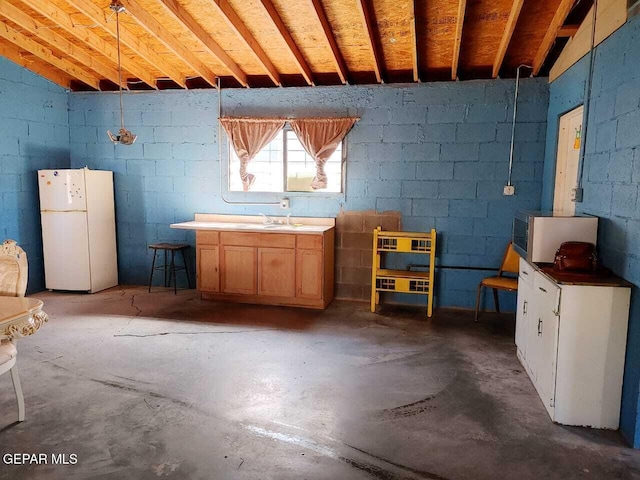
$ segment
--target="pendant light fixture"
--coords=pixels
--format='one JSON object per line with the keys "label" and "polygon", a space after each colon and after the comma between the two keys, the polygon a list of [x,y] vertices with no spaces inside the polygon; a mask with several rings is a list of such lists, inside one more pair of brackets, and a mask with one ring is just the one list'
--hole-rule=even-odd
{"label": "pendant light fixture", "polygon": [[108,130],[107,133],[110,139],[114,144],[131,145],[136,141],[137,136],[130,131],[126,130],[124,126],[123,98],[122,89],[122,74],[121,63],[120,40],[119,14],[125,11],[125,8],[119,0],[112,0],[109,8],[115,13],[116,17],[117,48],[118,62],[119,93],[120,107],[120,121],[121,127],[117,135]]}

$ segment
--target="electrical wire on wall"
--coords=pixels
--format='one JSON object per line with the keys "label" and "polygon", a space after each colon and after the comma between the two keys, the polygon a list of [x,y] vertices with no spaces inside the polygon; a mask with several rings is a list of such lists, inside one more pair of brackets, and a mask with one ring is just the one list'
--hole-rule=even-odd
{"label": "electrical wire on wall", "polygon": [[223,171],[223,167],[226,162],[223,161],[222,148],[223,139],[222,138],[222,129],[220,121],[222,117],[222,89],[219,76],[217,79],[217,89],[219,97],[218,108],[218,156],[220,168],[219,182],[220,184],[220,195],[224,203],[231,205],[259,205],[278,206],[282,203],[280,201],[272,202],[234,201],[229,200],[224,196],[223,179],[224,178]]}
{"label": "electrical wire on wall", "polygon": [[532,67],[528,65],[522,64],[517,67],[516,74],[515,91],[514,95],[513,116],[511,135],[509,162],[508,173],[508,181],[504,188],[504,195],[514,195],[515,190],[512,184],[512,175],[514,155],[515,134],[517,111],[517,104],[519,92],[520,70],[522,67],[532,69]]}
{"label": "electrical wire on wall", "polygon": [[594,72],[595,42],[598,0],[594,0],[593,7],[593,15],[591,37],[591,44],[589,60],[589,72],[585,89],[583,122],[581,135],[582,139],[580,147],[580,151],[578,167],[578,179],[575,191],[574,202],[582,202],[583,192],[583,180],[585,153],[586,149],[588,130],[588,121],[590,108],[593,76]]}

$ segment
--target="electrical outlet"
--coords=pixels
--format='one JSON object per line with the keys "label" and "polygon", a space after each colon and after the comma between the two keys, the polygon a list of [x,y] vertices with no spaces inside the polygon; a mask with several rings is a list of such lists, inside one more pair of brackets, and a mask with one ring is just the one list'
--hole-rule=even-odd
{"label": "electrical outlet", "polygon": [[506,185],[504,186],[503,195],[506,196],[511,196],[515,195],[515,186],[511,185]]}
{"label": "electrical outlet", "polygon": [[283,209],[289,209],[290,207],[290,202],[288,198],[282,198],[280,202],[280,208]]}

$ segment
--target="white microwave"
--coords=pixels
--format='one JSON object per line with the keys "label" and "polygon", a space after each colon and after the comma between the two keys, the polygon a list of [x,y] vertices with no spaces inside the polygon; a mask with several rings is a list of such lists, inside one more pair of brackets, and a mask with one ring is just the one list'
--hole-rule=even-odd
{"label": "white microwave", "polygon": [[563,242],[574,241],[588,242],[597,245],[598,217],[587,215],[564,216],[553,212],[518,211],[514,217],[512,238],[514,249],[524,258],[530,262],[541,263],[553,263],[557,250]]}

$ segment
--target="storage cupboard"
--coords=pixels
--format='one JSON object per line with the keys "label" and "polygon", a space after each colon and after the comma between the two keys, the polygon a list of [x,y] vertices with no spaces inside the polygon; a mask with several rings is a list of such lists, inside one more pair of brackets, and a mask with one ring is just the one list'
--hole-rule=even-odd
{"label": "storage cupboard", "polygon": [[552,420],[561,424],[613,429],[618,429],[630,298],[630,288],[623,280],[611,279],[598,283],[578,282],[568,283],[559,281],[544,273],[536,266],[520,259],[515,341],[518,356]]}

